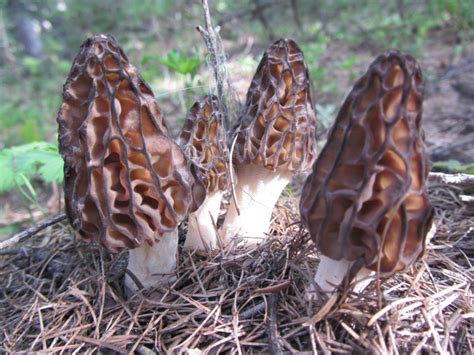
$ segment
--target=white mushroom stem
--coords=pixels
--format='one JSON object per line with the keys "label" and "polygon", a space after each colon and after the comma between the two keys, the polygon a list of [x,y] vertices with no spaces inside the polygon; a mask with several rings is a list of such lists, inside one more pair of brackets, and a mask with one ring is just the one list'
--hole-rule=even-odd
{"label": "white mushroom stem", "polygon": [[[149,246],[146,242],[139,248],[130,250],[128,268],[141,283],[145,289],[165,282],[169,282],[174,276],[176,265],[178,241],[178,231],[177,227],[174,231],[164,234],[154,246]],[[128,292],[136,292],[138,288],[137,284],[127,274],[125,277],[125,286]]]}
{"label": "white mushroom stem", "polygon": [[[330,296],[334,291],[343,281],[349,272],[354,262],[343,259],[339,260],[332,259],[326,256],[322,255],[320,257],[320,262],[314,278],[314,282],[319,288],[323,292]],[[363,267],[362,267],[351,282],[353,292],[358,293],[362,292],[374,279],[376,272]],[[436,233],[436,226],[434,222],[427,234],[425,242],[426,246]],[[318,292],[316,292],[313,285],[308,287],[307,293],[309,298],[318,299]]]}
{"label": "white mushroom stem", "polygon": [[[271,221],[272,211],[280,196],[282,191],[290,181],[293,174],[287,171],[283,172],[274,172],[261,166],[251,164],[247,165],[240,165],[236,167],[237,182],[235,188],[235,197],[236,201],[232,198],[222,229],[223,238],[226,243],[230,241],[235,237],[239,237],[244,238],[245,242],[251,244],[257,243],[263,239],[268,231]],[[239,215],[236,206],[236,202],[240,213]]]}
{"label": "white mushroom stem", "polygon": [[189,249],[196,249],[201,250],[212,249],[217,246],[217,236],[215,223],[217,222],[218,215],[223,195],[223,191],[217,191],[209,194],[203,204],[199,208],[198,210],[190,214],[188,220],[188,230],[186,240],[184,246]]}
{"label": "white mushroom stem", "polygon": [[[322,292],[330,296],[334,291],[343,281],[348,274],[354,262],[343,259],[339,260],[332,259],[321,254],[320,261],[314,279],[315,284],[317,285]],[[353,286],[353,291],[360,294],[370,283],[373,279],[375,272],[364,267],[362,267],[351,282]],[[319,294],[315,290],[313,286],[308,287],[308,295],[310,298],[317,299]]]}

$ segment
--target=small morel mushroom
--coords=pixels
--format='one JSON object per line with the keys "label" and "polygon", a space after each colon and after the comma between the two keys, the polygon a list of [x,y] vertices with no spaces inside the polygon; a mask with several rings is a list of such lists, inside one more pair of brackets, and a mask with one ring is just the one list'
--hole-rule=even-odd
{"label": "small morel mushroom", "polygon": [[[66,213],[71,224],[79,236],[87,241],[99,243],[111,252],[118,252],[124,249],[131,249],[128,268],[145,287],[153,286],[175,270],[178,238],[177,226],[186,216],[193,202],[199,204],[202,192],[190,172],[187,159],[179,146],[168,137],[161,113],[152,92],[129,61],[113,37],[101,34],[90,38],[83,43],[64,86],[63,102],[58,114],[60,151],[64,159]],[[137,290],[137,285],[127,276],[125,282],[128,289]]]}
{"label": "small morel mushroom", "polygon": [[272,211],[282,191],[289,182],[295,173],[302,172],[309,169],[315,158],[315,114],[311,99],[308,73],[303,54],[295,42],[287,39],[280,39],[267,49],[258,67],[249,89],[246,100],[235,135],[235,144],[233,160],[236,174],[235,196],[232,200],[223,225],[223,237],[227,241],[236,236],[243,237],[248,242],[257,242],[264,237],[270,226]]}
{"label": "small morel mushroom", "polygon": [[359,272],[359,276],[367,274],[369,270],[376,271],[382,276],[387,276],[401,270],[415,262],[424,252],[426,235],[432,223],[432,208],[429,201],[426,186],[429,165],[424,149],[424,137],[422,127],[422,96],[423,87],[421,70],[413,58],[397,51],[390,51],[376,58],[367,73],[357,82],[345,101],[336,119],[325,146],[313,167],[312,173],[308,178],[303,189],[300,205],[301,216],[322,255],[314,281],[324,292],[332,292],[342,281],[352,267],[364,266]]}
{"label": "small morel mushroom", "polygon": [[185,247],[192,249],[198,249],[215,248],[217,244],[216,224],[223,194],[229,188],[229,155],[226,137],[222,121],[222,116],[219,110],[217,96],[206,96],[194,104],[189,113],[183,129],[179,136],[178,142],[187,156],[193,163],[198,170],[197,174],[207,190],[207,197],[197,211],[190,213],[188,220],[188,230],[185,243]]}

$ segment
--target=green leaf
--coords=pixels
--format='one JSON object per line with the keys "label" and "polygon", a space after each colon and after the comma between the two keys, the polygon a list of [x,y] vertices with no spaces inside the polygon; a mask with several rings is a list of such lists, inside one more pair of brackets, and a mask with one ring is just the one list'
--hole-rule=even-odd
{"label": "green leaf", "polygon": [[0,153],[0,171],[2,172],[0,175],[0,192],[8,191],[15,187],[15,173],[12,167],[12,157],[11,153],[7,150],[2,150]]}
{"label": "green leaf", "polygon": [[39,173],[43,180],[47,182],[57,182],[59,183],[63,181],[63,167],[64,169],[63,159],[58,155],[56,155],[49,160],[49,161],[39,168]]}
{"label": "green leaf", "polygon": [[10,190],[16,186],[20,187],[24,185],[28,188],[29,180],[35,176],[38,176],[47,182],[61,182],[63,179],[63,160],[59,154],[57,144],[45,142],[35,142],[0,150],[0,170],[3,174],[0,174],[0,192],[4,192]]}
{"label": "green leaf", "polygon": [[197,56],[193,55],[188,55],[180,52],[176,50],[171,50],[167,55],[162,57],[158,59],[159,63],[180,74],[185,75],[189,74],[194,77],[204,60]]}

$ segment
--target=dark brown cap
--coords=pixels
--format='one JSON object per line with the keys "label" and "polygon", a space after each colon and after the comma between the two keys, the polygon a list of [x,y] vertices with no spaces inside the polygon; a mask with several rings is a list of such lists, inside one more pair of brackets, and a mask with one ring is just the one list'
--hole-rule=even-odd
{"label": "dark brown cap", "polygon": [[341,108],[325,146],[317,160],[303,190],[300,205],[301,215],[319,249],[327,256],[336,260],[344,259],[351,260],[364,258],[366,267],[388,274],[401,270],[416,261],[424,252],[426,235],[431,225],[433,212],[428,197],[426,186],[429,164],[424,148],[424,134],[421,126],[422,118],[423,83],[421,71],[414,58],[396,51],[390,51],[376,58],[367,73],[357,82]]}
{"label": "dark brown cap", "polygon": [[163,118],[152,91],[139,75],[138,71],[129,61],[113,37],[109,35],[100,34],[90,38],[83,43],[64,86],[63,102],[58,115],[60,151],[65,161],[65,194],[67,215],[73,227],[83,239],[99,243],[112,252],[116,252],[126,248],[135,248],[146,242],[152,246],[163,233],[172,231],[187,214],[193,199],[194,178],[189,170],[188,162],[179,146],[168,137]]}
{"label": "dark brown cap", "polygon": [[237,140],[235,147],[235,155],[236,161],[245,164],[251,163],[261,165],[273,171],[281,169],[296,172],[307,170],[311,167],[315,157],[315,114],[310,94],[310,85],[307,68],[302,51],[293,40],[280,39],[269,47],[265,52],[250,86],[245,103],[236,132]]}
{"label": "dark brown cap", "polygon": [[199,171],[198,175],[206,188],[208,193],[214,192],[219,190],[224,191],[228,189],[230,183],[229,170],[229,152],[227,144],[226,134],[223,126],[222,115],[219,109],[219,104],[216,96],[210,95],[202,98],[192,106],[188,114],[184,127],[180,133],[178,141],[185,153],[195,165]]}

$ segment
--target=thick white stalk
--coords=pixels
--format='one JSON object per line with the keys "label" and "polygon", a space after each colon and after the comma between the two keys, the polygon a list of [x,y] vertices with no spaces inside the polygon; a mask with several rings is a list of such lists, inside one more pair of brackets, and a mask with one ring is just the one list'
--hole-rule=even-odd
{"label": "thick white stalk", "polygon": [[[174,231],[164,234],[159,241],[152,248],[145,242],[141,247],[130,250],[128,270],[132,272],[145,288],[159,285],[160,283],[169,282],[174,276],[176,266],[178,239],[178,231],[177,227]],[[125,286],[128,292],[135,292],[139,289],[134,281],[127,275],[125,277]]]}
{"label": "thick white stalk", "polygon": [[250,164],[248,165],[240,165],[236,167],[237,182],[235,188],[235,196],[240,214],[237,212],[236,203],[232,198],[222,229],[222,234],[223,238],[226,243],[230,242],[234,237],[243,238],[246,243],[251,244],[257,243],[264,238],[269,229],[273,209],[278,200],[281,193],[286,186],[290,181],[293,174],[289,172],[274,172],[261,166]]}
{"label": "thick white stalk", "polygon": [[[354,262],[343,259],[341,260],[335,260],[321,254],[320,259],[320,263],[316,272],[314,279],[315,284],[318,285],[321,290],[329,295],[333,293],[335,289],[339,286],[346,276]],[[363,291],[374,279],[376,272],[366,268],[362,267],[356,275],[352,283],[354,292],[359,293]],[[427,246],[428,244],[436,232],[436,226],[434,222],[428,232],[425,242]],[[314,289],[311,285],[308,289],[308,295],[312,298],[317,298],[317,292],[314,292]]]}
{"label": "thick white stalk", "polygon": [[[335,260],[321,254],[320,261],[314,279],[314,283],[319,286],[320,290],[330,296],[334,291],[342,282],[348,273],[354,262],[343,259],[341,260]],[[374,279],[376,272],[366,268],[362,267],[351,282],[353,286],[352,289],[355,293],[361,293]],[[425,244],[427,245],[436,233],[436,226],[434,221],[426,237]],[[312,285],[307,288],[307,297],[313,299],[318,299],[318,292],[316,292],[314,286]]]}
{"label": "thick white stalk", "polygon": [[223,195],[223,191],[217,191],[209,194],[203,204],[199,208],[198,210],[190,214],[188,220],[188,230],[184,247],[190,249],[196,249],[201,250],[212,249],[217,246],[217,237],[215,224],[217,220]]}
{"label": "thick white stalk", "polygon": [[[321,254],[320,261],[314,279],[314,281],[321,291],[329,296],[333,293],[336,288],[340,285],[348,274],[354,262],[343,259],[339,260],[335,260]],[[354,292],[359,293],[363,291],[370,283],[373,279],[375,272],[363,267],[357,274],[352,282]],[[318,299],[318,292],[315,292],[314,286],[310,286],[307,292],[309,298]]]}

